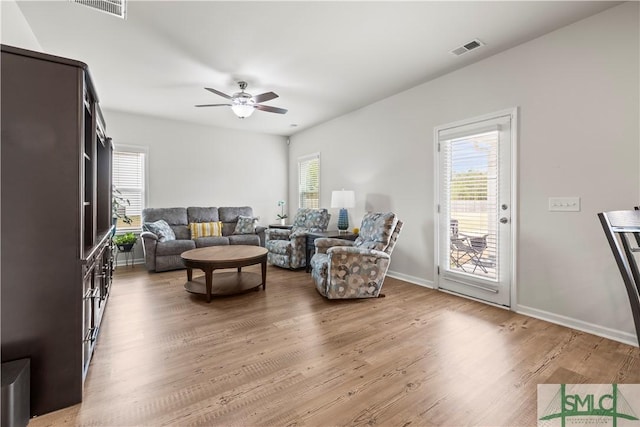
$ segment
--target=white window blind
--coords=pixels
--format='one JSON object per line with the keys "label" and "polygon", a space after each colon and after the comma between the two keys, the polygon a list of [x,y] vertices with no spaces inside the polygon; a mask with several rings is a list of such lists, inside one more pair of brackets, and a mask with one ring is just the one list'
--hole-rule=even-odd
{"label": "white window blind", "polygon": [[124,203],[124,212],[118,212],[127,216],[132,220],[132,224],[126,224],[122,219],[118,219],[117,228],[122,229],[132,228],[141,229],[141,215],[144,208],[145,200],[145,153],[140,151],[115,150],[113,154],[112,176],[114,189],[120,192],[121,197],[129,201],[129,203]]}
{"label": "white window blind", "polygon": [[319,208],[320,157],[319,152],[311,155],[298,158],[299,206],[301,208]]}
{"label": "white window blind", "polygon": [[[497,187],[499,173],[498,154],[500,132],[499,127],[494,125],[491,130],[486,127],[466,130],[462,132],[440,133],[439,138],[444,157],[443,168],[443,178],[445,201],[443,205],[445,216],[449,218],[449,223],[442,224],[451,238],[450,250],[461,251],[468,250],[468,256],[476,264],[484,263],[481,269],[473,265],[457,265],[470,260],[463,258],[451,266],[453,270],[460,270],[464,272],[473,272],[487,278],[496,278],[497,252],[497,231],[495,226],[498,214]],[[486,268],[489,263],[488,259],[493,268]]]}

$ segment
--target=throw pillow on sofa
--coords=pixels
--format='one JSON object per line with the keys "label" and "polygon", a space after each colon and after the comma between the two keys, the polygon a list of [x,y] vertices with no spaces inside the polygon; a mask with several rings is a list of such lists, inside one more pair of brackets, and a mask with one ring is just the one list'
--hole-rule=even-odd
{"label": "throw pillow on sofa", "polygon": [[238,215],[238,220],[233,234],[237,235],[240,234],[255,234],[255,223],[257,220],[257,218],[246,216]]}
{"label": "throw pillow on sofa", "polygon": [[160,242],[163,242],[175,240],[175,234],[173,230],[166,221],[162,220],[157,221],[148,223],[144,223],[144,227],[149,231],[155,234]]}
{"label": "throw pillow on sofa", "polygon": [[193,223],[189,223],[189,227],[191,234],[191,239],[194,239],[202,237],[215,237],[222,236],[222,227],[223,225],[221,221],[216,222],[209,222]]}

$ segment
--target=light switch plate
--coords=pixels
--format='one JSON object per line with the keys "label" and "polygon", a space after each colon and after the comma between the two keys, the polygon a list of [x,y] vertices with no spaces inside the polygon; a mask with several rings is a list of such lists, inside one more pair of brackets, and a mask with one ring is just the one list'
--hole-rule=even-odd
{"label": "light switch plate", "polygon": [[581,210],[580,205],[580,197],[549,197],[549,211],[565,211],[578,212]]}

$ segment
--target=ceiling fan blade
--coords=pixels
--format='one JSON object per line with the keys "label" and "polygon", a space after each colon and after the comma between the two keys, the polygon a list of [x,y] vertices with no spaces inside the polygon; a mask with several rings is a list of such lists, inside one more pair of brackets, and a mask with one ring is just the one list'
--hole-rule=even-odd
{"label": "ceiling fan blade", "polygon": [[254,101],[257,103],[265,102],[276,98],[279,96],[273,92],[267,92],[253,97]]}
{"label": "ceiling fan blade", "polygon": [[287,113],[288,110],[286,109],[275,107],[262,105],[256,104],[255,107],[256,109],[268,112],[283,114]]}
{"label": "ceiling fan blade", "polygon": [[200,105],[195,105],[195,107],[207,107],[224,106],[230,106],[233,104],[202,104]]}
{"label": "ceiling fan blade", "polygon": [[231,96],[230,96],[215,89],[205,87],[205,89],[213,93],[223,97],[227,99],[231,99]]}

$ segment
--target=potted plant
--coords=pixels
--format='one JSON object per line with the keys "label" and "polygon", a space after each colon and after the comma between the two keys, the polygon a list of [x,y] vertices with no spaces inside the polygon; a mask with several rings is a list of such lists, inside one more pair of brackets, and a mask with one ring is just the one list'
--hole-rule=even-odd
{"label": "potted plant", "polygon": [[124,252],[130,252],[137,241],[137,236],[132,232],[127,232],[127,233],[115,236],[113,239],[114,244],[117,246],[119,251]]}
{"label": "potted plant", "polygon": [[112,236],[115,235],[115,226],[120,218],[124,223],[128,224],[132,224],[132,219],[126,215],[126,206],[130,206],[130,201],[124,197],[120,191],[114,186],[112,189],[112,223],[114,227],[112,232]]}
{"label": "potted plant", "polygon": [[277,218],[280,220],[281,224],[281,225],[285,225],[285,221],[288,217],[288,215],[284,213],[284,207],[286,204],[287,203],[283,200],[279,200],[281,201],[278,201],[278,205],[281,209],[281,213],[277,215]]}

